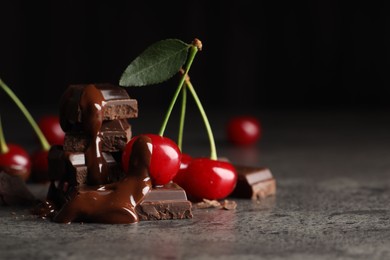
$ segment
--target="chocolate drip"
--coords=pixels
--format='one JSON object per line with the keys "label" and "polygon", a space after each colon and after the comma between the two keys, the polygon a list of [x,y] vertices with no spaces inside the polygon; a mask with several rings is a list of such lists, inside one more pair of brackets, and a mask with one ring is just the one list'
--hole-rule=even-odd
{"label": "chocolate drip", "polygon": [[49,219],[53,218],[60,207],[66,201],[65,198],[64,193],[57,189],[54,181],[51,181],[46,199],[47,200],[41,203],[40,203],[35,207],[31,209],[31,213],[37,215],[42,218],[49,218]]}
{"label": "chocolate drip", "polygon": [[103,120],[104,98],[100,91],[93,85],[88,85],[84,90],[80,99],[79,106],[81,110],[83,130],[92,138],[85,152],[85,158],[88,171],[88,175],[87,180],[89,185],[97,185],[106,183],[108,175],[108,168],[101,151],[101,142],[102,136],[100,130],[102,126]]}
{"label": "chocolate drip", "polygon": [[145,136],[140,136],[133,144],[132,153],[129,162],[129,170],[125,178],[120,181],[106,185],[92,186],[85,185],[76,187],[71,196],[70,200],[65,204],[54,218],[54,222],[67,223],[77,221],[81,222],[116,223],[134,223],[139,221],[135,208],[144,198],[151,188],[151,183],[149,175],[149,168],[151,156],[150,145],[151,147],[151,139]]}

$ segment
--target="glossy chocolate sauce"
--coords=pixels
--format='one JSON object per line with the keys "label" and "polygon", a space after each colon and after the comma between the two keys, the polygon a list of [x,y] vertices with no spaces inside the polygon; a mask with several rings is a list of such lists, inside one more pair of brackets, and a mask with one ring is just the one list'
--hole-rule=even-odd
{"label": "glossy chocolate sauce", "polygon": [[82,131],[87,135],[88,143],[85,149],[85,163],[88,169],[87,182],[88,185],[101,185],[110,182],[109,177],[110,169],[102,153],[102,141],[104,137],[104,133],[102,130],[104,116],[105,106],[109,100],[113,100],[124,96],[128,97],[126,92],[122,89],[118,87],[116,88],[110,85],[100,85],[91,84],[87,85],[72,85],[63,95],[60,102],[60,112],[61,126],[65,132],[81,121]]}
{"label": "glossy chocolate sauce", "polygon": [[109,85],[91,85],[72,85],[63,95],[60,102],[60,112],[61,126],[64,131],[71,131],[76,124],[81,126],[80,131],[84,133],[88,141],[83,152],[85,161],[83,163],[87,169],[87,176],[85,184],[69,184],[66,176],[73,175],[66,166],[64,170],[64,175],[58,183],[52,181],[45,202],[32,212],[43,218],[49,218],[56,222],[62,223],[79,222],[113,223],[133,223],[139,220],[135,208],[142,201],[151,188],[151,181],[149,175],[149,169],[151,154],[151,140],[147,137],[139,137],[133,145],[133,151],[129,160],[129,170],[121,180],[113,183],[109,173],[110,162],[102,152],[103,128],[104,114],[107,109],[107,104],[121,98],[128,100],[128,94],[120,88]]}
{"label": "glossy chocolate sauce", "polygon": [[151,188],[151,181],[149,175],[149,168],[151,156],[151,139],[145,136],[140,136],[133,145],[133,150],[129,162],[129,170],[126,177],[120,181],[105,185],[90,186],[88,185],[77,186],[71,195],[69,201],[66,202],[52,220],[59,223],[82,222],[91,222],[117,224],[134,223],[139,221],[135,208],[144,198]]}
{"label": "glossy chocolate sauce", "polygon": [[89,135],[90,141],[86,149],[85,154],[86,165],[88,170],[87,183],[90,185],[98,185],[107,183],[109,172],[109,170],[102,154],[101,147],[101,142],[102,136],[101,131],[103,120],[104,98],[100,91],[93,85],[87,85],[85,88],[80,98],[79,105],[81,112],[83,129],[85,133]]}

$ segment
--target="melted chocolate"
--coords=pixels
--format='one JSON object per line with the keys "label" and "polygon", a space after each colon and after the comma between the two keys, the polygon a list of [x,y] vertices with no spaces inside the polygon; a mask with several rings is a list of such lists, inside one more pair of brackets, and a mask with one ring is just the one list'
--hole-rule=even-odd
{"label": "melted chocolate", "polygon": [[[139,221],[135,208],[144,198],[151,188],[151,181],[149,175],[149,168],[151,156],[151,139],[145,136],[140,136],[133,145],[133,150],[129,162],[129,170],[126,177],[120,181],[106,185],[90,186],[84,185],[75,187],[68,202],[66,202],[54,217],[54,222],[67,223],[76,221],[80,222],[117,223],[134,223]],[[54,207],[49,203],[47,207],[49,211]]]}
{"label": "melted chocolate", "polygon": [[85,162],[88,171],[87,180],[87,185],[100,185],[108,183],[110,170],[102,153],[102,143],[105,137],[102,128],[106,106],[108,101],[118,98],[128,97],[127,92],[121,88],[105,84],[97,85],[92,84],[88,85],[74,85],[65,92],[60,103],[60,111],[61,125],[63,129],[69,128],[69,124],[75,124],[81,121],[82,130],[87,136],[88,142],[85,151]]}
{"label": "melted chocolate", "polygon": [[[77,158],[67,151],[61,151],[58,147],[52,151],[52,171],[60,171],[53,176],[46,200],[33,212],[44,218],[49,218],[58,223],[83,222],[112,223],[131,223],[138,222],[139,218],[136,212],[136,207],[150,191],[151,185],[149,170],[151,155],[151,139],[145,136],[138,137],[133,146],[133,150],[129,162],[129,170],[121,180],[116,182],[110,175],[110,161],[115,161],[111,155],[102,152],[102,146],[104,138],[104,129],[103,121],[134,117],[136,116],[137,108],[135,100],[130,100],[125,90],[111,85],[74,85],[65,92],[60,103],[60,113],[61,125],[64,130],[69,130],[77,125],[81,126],[80,132],[84,134],[87,140],[85,150],[82,154],[83,160],[74,165],[72,160]],[[86,181],[81,181],[77,179],[72,181],[68,176],[80,176],[86,171]],[[77,168],[79,164],[83,167],[80,175]],[[69,162],[73,167],[68,167]]]}
{"label": "melted chocolate", "polygon": [[101,143],[102,135],[100,131],[103,121],[104,98],[101,92],[93,85],[88,85],[84,90],[80,98],[79,106],[81,110],[83,131],[90,136],[91,140],[85,152],[85,158],[88,171],[88,175],[87,180],[89,185],[97,185],[107,183],[107,179],[109,170],[102,154],[101,147]]}

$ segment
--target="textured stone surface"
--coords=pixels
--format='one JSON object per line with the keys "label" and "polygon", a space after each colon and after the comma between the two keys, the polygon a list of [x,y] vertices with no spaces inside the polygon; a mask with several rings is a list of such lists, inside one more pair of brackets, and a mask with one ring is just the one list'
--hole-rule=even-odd
{"label": "textured stone surface", "polygon": [[[129,225],[76,224],[59,224],[37,219],[25,209],[6,207],[0,208],[0,259],[108,259],[324,259],[390,259],[390,117],[387,113],[356,112],[332,113],[315,112],[295,113],[274,112],[258,114],[263,117],[264,137],[257,147],[238,149],[224,143],[222,123],[225,118],[218,115],[210,120],[214,123],[219,154],[236,163],[269,167],[277,181],[277,195],[259,202],[235,199],[237,206],[236,210],[208,209],[193,209],[193,219],[158,221],[147,221]],[[187,133],[184,143],[190,153],[196,155],[208,154],[207,139],[200,133]],[[41,190],[38,186],[33,186],[35,193]]]}

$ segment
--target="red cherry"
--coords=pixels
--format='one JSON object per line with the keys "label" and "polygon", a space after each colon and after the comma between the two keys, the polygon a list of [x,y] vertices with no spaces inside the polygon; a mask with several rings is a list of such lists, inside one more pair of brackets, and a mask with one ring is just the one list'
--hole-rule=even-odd
{"label": "red cherry", "polygon": [[7,153],[0,154],[0,170],[3,170],[9,174],[19,176],[25,181],[29,178],[31,170],[31,163],[29,155],[21,146],[13,144],[7,144],[8,149],[9,149]]}
{"label": "red cherry", "polygon": [[173,177],[173,182],[174,182],[180,186],[182,187],[185,185],[186,179],[186,171],[188,167],[192,160],[192,158],[190,155],[183,153],[182,154],[180,168],[178,172],[174,178]]}
{"label": "red cherry", "polygon": [[199,199],[203,199],[216,200],[225,198],[232,192],[235,187],[237,180],[237,173],[233,165],[228,162],[212,160],[208,158],[195,158],[190,163],[185,173],[185,184],[182,186],[190,196]]}
{"label": "red cherry", "polygon": [[65,142],[64,141],[65,134],[60,125],[59,118],[58,116],[52,115],[48,115],[40,118],[38,124],[40,128],[47,140],[51,145],[61,145]]}
{"label": "red cherry", "polygon": [[230,119],[227,125],[227,136],[229,141],[235,145],[240,146],[246,146],[254,144],[260,137],[261,133],[261,126],[259,121],[257,118],[250,116],[237,116]]}
{"label": "red cherry", "polygon": [[[152,145],[151,150],[151,160],[149,169],[151,180],[154,185],[162,185],[166,184],[172,180],[179,170],[181,158],[181,154],[179,149],[175,142],[168,138],[153,134],[145,134],[145,136],[150,137]],[[128,167],[130,155],[132,151],[132,146],[137,137],[134,137],[128,142],[122,155],[122,165],[126,173],[128,171]]]}
{"label": "red cherry", "polygon": [[31,155],[32,168],[31,171],[31,180],[34,182],[40,183],[44,183],[49,181],[48,168],[48,151],[40,150],[35,152]]}

